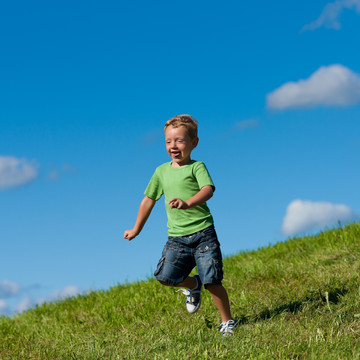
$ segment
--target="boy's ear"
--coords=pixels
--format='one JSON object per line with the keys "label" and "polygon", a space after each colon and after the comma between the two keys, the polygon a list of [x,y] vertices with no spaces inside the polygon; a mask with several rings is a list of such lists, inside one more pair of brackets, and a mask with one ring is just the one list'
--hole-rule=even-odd
{"label": "boy's ear", "polygon": [[194,138],[192,145],[193,145],[193,150],[198,144],[199,140],[198,136],[195,140]]}

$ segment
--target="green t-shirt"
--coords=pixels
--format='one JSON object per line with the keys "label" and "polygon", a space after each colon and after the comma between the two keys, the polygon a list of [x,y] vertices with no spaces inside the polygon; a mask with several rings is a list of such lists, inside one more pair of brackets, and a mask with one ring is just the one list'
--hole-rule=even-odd
{"label": "green t-shirt", "polygon": [[184,202],[199,192],[201,188],[207,185],[211,185],[215,191],[215,186],[205,165],[203,162],[193,160],[183,166],[175,168],[171,166],[171,162],[166,163],[158,167],[152,177],[145,191],[145,195],[154,200],[159,200],[164,193],[165,195],[165,206],[168,218],[168,234],[171,236],[184,236],[192,234],[208,227],[214,223],[213,218],[206,203],[185,210],[181,209],[171,209],[168,203],[172,198],[181,198]]}

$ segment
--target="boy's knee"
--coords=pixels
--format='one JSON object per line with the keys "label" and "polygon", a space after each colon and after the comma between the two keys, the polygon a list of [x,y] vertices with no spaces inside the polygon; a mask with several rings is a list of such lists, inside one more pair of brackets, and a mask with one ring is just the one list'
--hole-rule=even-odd
{"label": "boy's knee", "polygon": [[158,280],[160,284],[164,285],[165,286],[171,286],[171,285],[161,280]]}

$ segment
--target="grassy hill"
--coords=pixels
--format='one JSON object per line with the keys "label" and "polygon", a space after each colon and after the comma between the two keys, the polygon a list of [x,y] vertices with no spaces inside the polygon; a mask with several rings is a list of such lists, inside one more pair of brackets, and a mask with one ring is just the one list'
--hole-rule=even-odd
{"label": "grassy hill", "polygon": [[316,236],[292,239],[272,246],[226,258],[224,262],[225,276],[224,284],[229,291],[233,315],[241,322],[233,337],[222,338],[216,330],[219,321],[219,317],[208,292],[204,291],[202,307],[198,313],[192,315],[185,312],[184,298],[173,289],[159,285],[155,280],[113,287],[105,292],[97,292],[51,304],[45,304],[12,318],[0,317],[0,359],[215,359],[360,359],[360,222],[350,226],[323,232]]}

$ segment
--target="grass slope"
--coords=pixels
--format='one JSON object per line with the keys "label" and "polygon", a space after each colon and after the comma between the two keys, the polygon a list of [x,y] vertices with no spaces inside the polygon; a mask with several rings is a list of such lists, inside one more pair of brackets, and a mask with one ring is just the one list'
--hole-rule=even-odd
{"label": "grass slope", "polygon": [[192,315],[187,313],[184,306],[185,297],[175,293],[174,289],[161,286],[154,280],[113,287],[107,292],[97,292],[51,304],[45,304],[12,318],[0,317],[0,359],[199,359],[360,359],[360,306],[359,281],[360,259],[360,223],[342,228],[323,232],[316,236],[294,239],[252,252],[242,253],[224,260],[225,277],[224,284],[229,292],[233,314],[241,322],[233,337],[222,338],[216,330],[219,321],[219,317],[208,292],[204,291],[202,307],[199,312]]}

